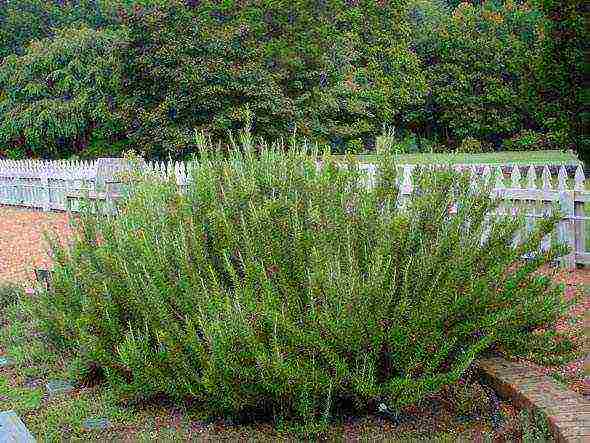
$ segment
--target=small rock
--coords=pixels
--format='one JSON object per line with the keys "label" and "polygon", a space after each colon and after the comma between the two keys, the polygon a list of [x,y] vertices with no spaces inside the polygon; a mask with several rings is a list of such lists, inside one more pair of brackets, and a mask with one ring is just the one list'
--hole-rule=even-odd
{"label": "small rock", "polygon": [[222,418],[210,416],[212,417],[208,417],[202,422],[204,423],[208,426],[210,425],[214,425]]}
{"label": "small rock", "polygon": [[362,421],[361,417],[352,415],[353,416],[349,416],[345,417],[344,422],[345,424],[350,425],[354,425]]}
{"label": "small rock", "polygon": [[0,412],[0,442],[34,443],[35,440],[22,421],[14,411],[6,411],[4,412]]}
{"label": "small rock", "polygon": [[110,427],[110,422],[105,418],[89,418],[84,420],[82,424],[82,428],[87,431],[98,430],[104,430]]}
{"label": "small rock", "polygon": [[441,413],[443,409],[443,405],[441,401],[437,399],[431,398],[433,399],[427,399],[422,402],[419,409],[418,415],[427,415],[436,416]]}
{"label": "small rock", "polygon": [[4,357],[0,356],[0,368],[7,368],[14,365],[15,361],[8,357]]}
{"label": "small rock", "polygon": [[60,380],[51,381],[46,384],[46,388],[50,396],[60,395],[68,393],[74,389],[73,385],[69,382]]}

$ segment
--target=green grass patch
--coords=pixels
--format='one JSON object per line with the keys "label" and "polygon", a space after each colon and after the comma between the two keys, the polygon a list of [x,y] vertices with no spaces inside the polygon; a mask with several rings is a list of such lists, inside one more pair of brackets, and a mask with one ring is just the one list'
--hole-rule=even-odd
{"label": "green grass patch", "polygon": [[[578,164],[581,162],[575,154],[567,151],[548,150],[546,151],[512,151],[470,154],[462,153],[432,153],[402,154],[396,155],[396,160],[401,164],[494,164],[545,165],[567,165]],[[377,155],[357,155],[356,157],[359,161],[366,162],[375,161]]]}

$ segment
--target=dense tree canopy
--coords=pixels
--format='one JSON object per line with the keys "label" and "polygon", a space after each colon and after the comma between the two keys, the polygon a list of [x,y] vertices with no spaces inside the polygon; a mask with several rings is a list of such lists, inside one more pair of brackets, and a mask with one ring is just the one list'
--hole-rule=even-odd
{"label": "dense tree canopy", "polygon": [[117,102],[121,96],[121,61],[116,48],[124,42],[125,37],[122,31],[96,30],[82,27],[78,29],[68,28],[57,32],[54,38],[31,42],[22,56],[11,55],[4,60],[0,74],[0,84],[4,92],[0,104],[0,140],[9,146],[8,151],[21,149],[28,155],[57,156],[80,152],[86,149],[93,138],[102,138],[107,145],[112,138],[124,130],[117,109]]}
{"label": "dense tree canopy", "polygon": [[31,40],[43,38],[55,35],[55,30],[64,27],[77,23],[82,22],[93,28],[99,28],[114,25],[118,25],[117,8],[133,2],[114,0],[5,0],[0,2],[0,49],[0,58],[15,53],[20,54],[24,52],[26,46]]}
{"label": "dense tree canopy", "polygon": [[404,149],[454,150],[475,139],[482,149],[576,149],[585,157],[588,148],[584,53],[587,48],[586,20],[581,0],[491,1],[399,0],[248,1],[142,0],[16,0],[0,3],[0,156],[90,156],[116,153],[130,145],[150,156],[183,158],[194,150],[194,131],[203,129],[219,139],[248,122],[256,135],[271,137],[297,135],[331,145],[334,152],[371,150],[382,127],[394,127],[400,140],[411,136],[419,142]]}
{"label": "dense tree canopy", "polygon": [[190,148],[193,129],[204,129],[221,137],[243,125],[247,115],[252,114],[254,131],[259,135],[276,136],[292,131],[322,142],[328,142],[341,149],[348,143],[361,146],[379,131],[383,122],[392,121],[406,106],[419,104],[425,92],[425,83],[417,56],[410,52],[406,41],[390,28],[396,17],[385,18],[377,8],[369,15],[367,9],[352,5],[348,8],[321,8],[308,1],[292,2],[289,8],[264,8],[256,1],[223,13],[215,9],[206,14],[200,9],[190,9],[177,5],[138,11],[126,17],[124,23],[130,30],[130,44],[125,54],[128,87],[131,135],[144,145],[152,144],[159,156],[164,152],[180,152],[184,146]]}

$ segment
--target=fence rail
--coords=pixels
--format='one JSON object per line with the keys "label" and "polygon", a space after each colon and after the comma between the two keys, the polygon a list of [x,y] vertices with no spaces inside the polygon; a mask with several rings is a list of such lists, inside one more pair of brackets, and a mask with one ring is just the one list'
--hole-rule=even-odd
{"label": "fence rail", "polygon": [[[557,207],[562,217],[554,234],[556,240],[569,246],[571,253],[560,261],[566,266],[572,268],[579,264],[590,264],[590,254],[587,250],[587,231],[589,218],[586,212],[586,203],[590,202],[590,191],[586,190],[584,172],[580,164],[573,169],[562,166],[555,168],[558,174],[551,174],[549,166],[539,167],[532,166],[524,167],[515,165],[492,168],[488,165],[454,165],[455,169],[471,172],[471,184],[486,183],[493,184],[492,194],[501,200],[499,214],[509,216],[524,216],[527,224],[526,228],[530,231],[538,218],[548,217]],[[401,181],[401,194],[409,198],[413,191],[413,172],[417,167],[413,165],[404,165]],[[445,168],[449,166],[431,165],[429,169]],[[546,246],[552,239],[548,237],[544,241]],[[369,174],[375,174],[374,168]],[[568,169],[574,174],[569,174]]]}
{"label": "fence rail", "polygon": [[[546,216],[558,206],[563,217],[556,232],[559,240],[568,244],[573,252],[562,260],[570,267],[580,264],[590,264],[590,252],[586,251],[587,229],[586,203],[590,204],[590,192],[585,189],[585,177],[581,166],[567,166],[549,167],[509,165],[491,167],[490,165],[454,165],[453,169],[471,172],[473,183],[493,183],[493,194],[502,200],[500,212],[508,216],[525,215],[529,230],[536,219]],[[72,201],[79,201],[81,197],[88,196],[105,200],[109,199],[109,185],[116,184],[115,172],[121,169],[121,159],[100,159],[93,161],[38,161],[32,160],[20,161],[0,160],[0,205],[18,206],[45,210],[76,210],[76,205],[71,205]],[[185,185],[190,172],[186,163],[179,162],[144,162],[144,169],[164,175],[175,177],[179,185]],[[409,199],[414,189],[414,175],[417,170],[423,168],[429,169],[448,168],[448,165],[400,165],[401,170],[398,179],[402,199]],[[368,184],[374,183],[376,172],[375,165],[367,164],[361,167],[366,170]]]}

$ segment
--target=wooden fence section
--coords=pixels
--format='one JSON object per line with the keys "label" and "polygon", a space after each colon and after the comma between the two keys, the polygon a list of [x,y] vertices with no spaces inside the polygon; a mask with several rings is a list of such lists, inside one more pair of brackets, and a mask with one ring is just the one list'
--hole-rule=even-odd
{"label": "wooden fence section", "polygon": [[0,204],[9,205],[14,205],[45,210],[64,210],[67,193],[75,189],[93,191],[96,178],[96,162],[52,161],[18,161],[0,160]]}
{"label": "wooden fence section", "polygon": [[[580,165],[574,168],[569,168],[573,174],[568,174],[568,170],[563,166],[556,168],[557,174],[551,174],[549,167],[520,167],[515,165],[508,168],[504,166],[492,168],[488,165],[454,165],[455,169],[470,172],[472,185],[481,184],[491,184],[493,195],[501,200],[499,214],[513,217],[521,215],[526,219],[526,229],[531,231],[536,219],[546,217],[558,209],[562,217],[553,238],[559,242],[567,244],[572,252],[561,260],[563,264],[571,268],[578,264],[590,264],[590,254],[587,250],[588,220],[586,204],[590,210],[590,191],[586,190],[584,171]],[[406,198],[410,198],[414,188],[413,177],[417,166],[405,165],[400,181],[401,194]],[[429,169],[445,168],[449,166],[430,165],[425,168]],[[548,237],[544,241],[544,247],[548,246],[552,239]],[[375,174],[374,168],[370,168],[369,175]]]}
{"label": "wooden fence section", "polygon": [[[507,216],[524,215],[527,221],[527,229],[531,229],[536,219],[543,217],[558,209],[563,217],[555,234],[559,241],[567,243],[573,252],[563,260],[571,268],[577,263],[590,264],[590,253],[586,249],[586,219],[585,206],[590,200],[590,191],[585,190],[585,177],[581,166],[553,168],[553,175],[548,167],[507,165],[492,168],[488,165],[453,165],[454,169],[469,172],[472,177],[472,184],[483,183],[492,184],[494,195],[502,200],[500,212]],[[86,196],[96,200],[109,200],[109,196],[116,197],[118,180],[115,173],[121,170],[122,159],[99,159],[91,162],[65,161],[18,161],[0,160],[0,205],[20,206],[45,210],[76,210],[76,206],[71,205],[70,198],[77,201]],[[144,169],[165,176],[174,177],[181,188],[186,185],[190,172],[187,164],[179,162],[172,163],[150,162],[142,164]],[[398,179],[402,202],[410,198],[414,189],[414,174],[420,169],[445,169],[449,165],[400,165],[401,170]],[[377,171],[374,165],[366,164],[361,167],[367,172],[367,185],[374,183]]]}
{"label": "wooden fence section", "polygon": [[[46,211],[51,210],[66,210],[71,209],[68,203],[70,197],[79,198],[87,196],[93,199],[106,199],[111,191],[116,194],[118,179],[115,173],[126,170],[121,159],[100,159],[93,161],[50,161],[28,160],[20,161],[0,160],[0,205],[8,205],[39,209]],[[152,162],[142,163],[144,169],[166,175],[173,173],[177,178],[178,184],[185,184],[187,175],[187,164],[179,162],[174,163]]]}

